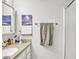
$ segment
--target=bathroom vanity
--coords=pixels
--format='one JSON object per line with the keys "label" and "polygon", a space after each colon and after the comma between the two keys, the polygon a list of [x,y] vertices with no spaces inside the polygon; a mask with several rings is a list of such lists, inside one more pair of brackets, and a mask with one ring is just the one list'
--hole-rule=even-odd
{"label": "bathroom vanity", "polygon": [[[31,42],[27,42],[27,43],[20,43],[20,44],[18,43],[18,44],[14,44],[6,47],[3,50],[2,52],[3,52],[3,59],[4,59],[8,57],[9,59],[31,59]],[[13,48],[17,48],[17,50]],[[4,52],[6,50],[6,52]],[[14,50],[16,50],[15,52]],[[12,53],[14,53],[12,54]],[[7,50],[6,49],[7,49]],[[12,49],[12,50],[11,49]],[[14,49],[14,50],[13,49]]]}
{"label": "bathroom vanity", "polygon": [[30,44],[22,50],[14,59],[31,59],[31,44]]}

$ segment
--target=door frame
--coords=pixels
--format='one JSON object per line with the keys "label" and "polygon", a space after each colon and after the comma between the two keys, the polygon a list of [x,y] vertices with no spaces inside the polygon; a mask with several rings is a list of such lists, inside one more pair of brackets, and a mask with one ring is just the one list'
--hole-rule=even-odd
{"label": "door frame", "polygon": [[63,36],[64,42],[64,58],[62,59],[66,59],[66,39],[65,34],[66,36],[66,29],[65,31],[66,24],[65,26],[66,22],[65,23],[66,19],[65,18],[66,14],[65,16],[66,12],[65,14],[67,8],[70,6],[71,6],[71,4],[76,0],[72,0],[66,7],[63,7],[63,28],[64,38]]}

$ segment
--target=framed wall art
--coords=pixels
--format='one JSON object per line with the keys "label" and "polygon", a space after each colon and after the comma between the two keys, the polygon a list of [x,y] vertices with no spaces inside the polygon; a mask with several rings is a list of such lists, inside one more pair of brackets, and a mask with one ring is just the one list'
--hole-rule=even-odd
{"label": "framed wall art", "polygon": [[32,15],[22,15],[22,25],[25,25],[23,26],[28,25],[32,25]]}
{"label": "framed wall art", "polygon": [[5,26],[10,26],[11,24],[11,16],[9,15],[3,15],[2,18],[2,25]]}

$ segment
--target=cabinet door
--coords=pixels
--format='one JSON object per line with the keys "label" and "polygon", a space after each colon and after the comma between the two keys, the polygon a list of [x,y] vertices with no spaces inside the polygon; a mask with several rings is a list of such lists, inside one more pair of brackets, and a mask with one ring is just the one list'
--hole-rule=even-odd
{"label": "cabinet door", "polygon": [[30,52],[27,56],[27,59],[31,59],[31,55]]}
{"label": "cabinet door", "polygon": [[14,59],[27,59],[25,51],[21,52],[23,53],[19,53],[21,54]]}
{"label": "cabinet door", "polygon": [[29,45],[26,50],[27,50],[27,54],[31,53],[31,45]]}
{"label": "cabinet door", "polygon": [[30,44],[27,48],[27,59],[31,59],[31,46]]}

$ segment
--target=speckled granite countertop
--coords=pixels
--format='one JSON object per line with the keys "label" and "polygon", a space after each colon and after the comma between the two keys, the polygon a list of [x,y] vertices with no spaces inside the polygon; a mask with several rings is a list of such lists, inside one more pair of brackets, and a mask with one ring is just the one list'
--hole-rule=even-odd
{"label": "speckled granite countertop", "polygon": [[26,48],[31,44],[31,41],[30,41],[26,43],[19,43],[21,44],[17,43],[19,44],[14,44],[7,47],[3,49],[3,50],[7,48],[16,47],[18,48],[18,51],[12,55],[8,57],[10,57],[10,59],[16,59],[17,56]]}

